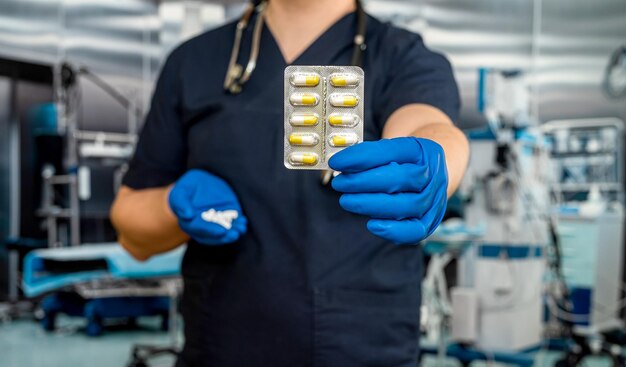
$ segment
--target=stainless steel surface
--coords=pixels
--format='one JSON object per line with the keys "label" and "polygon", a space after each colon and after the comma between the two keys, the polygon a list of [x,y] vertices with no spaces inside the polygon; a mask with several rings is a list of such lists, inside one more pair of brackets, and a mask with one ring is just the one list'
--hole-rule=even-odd
{"label": "stainless steel surface", "polygon": [[12,56],[23,59],[36,60],[43,62],[53,62],[58,59],[59,46],[61,42],[60,31],[60,20],[61,0],[38,1],[34,0],[2,0],[0,4],[0,53],[4,56]]}
{"label": "stainless steel surface", "polygon": [[[146,111],[149,105],[154,81],[164,58],[173,47],[183,40],[224,21],[225,13],[224,6],[218,3],[195,1],[120,0],[116,1],[96,0],[85,1],[79,0],[0,0],[0,57],[37,61],[49,64],[57,64],[65,60],[75,65],[85,66],[121,91],[136,105]],[[110,97],[87,80],[81,80],[82,104],[80,115],[81,128],[86,129],[125,132],[128,117],[126,111]]]}
{"label": "stainless steel surface", "polygon": [[[430,47],[448,55],[452,61],[463,99],[462,126],[483,124],[483,117],[476,111],[477,67],[519,68],[528,72],[533,83],[536,116],[542,121],[556,119],[607,116],[626,117],[626,101],[607,99],[600,90],[603,69],[612,50],[626,42],[626,0],[605,0],[592,2],[581,0],[471,0],[365,0],[367,10],[374,15],[421,33]],[[94,0],[87,2],[76,0],[1,0],[0,5],[0,55],[54,62],[66,58],[72,62],[86,65],[126,93],[139,106],[147,107],[154,79],[164,57],[174,45],[203,29],[211,28],[240,14],[242,1],[230,0],[213,1],[135,0],[114,1]],[[106,129],[122,132],[120,121],[125,121],[125,111],[86,81],[81,84],[85,95],[81,121],[85,129]]]}
{"label": "stainless steel surface", "polygon": [[610,100],[601,92],[600,87],[604,70],[611,52],[619,46],[626,44],[626,0],[585,1],[579,0],[568,1],[544,1],[542,14],[544,18],[540,41],[540,55],[538,65],[540,112],[543,121],[554,119],[595,117],[602,116],[618,116],[623,119],[626,115],[626,99]]}
{"label": "stainless steel surface", "polygon": [[[1,0],[0,5],[0,57],[30,60],[51,64],[57,64],[64,60],[76,65],[86,66],[122,91],[138,106],[147,105],[152,89],[152,83],[163,55],[157,39],[161,28],[157,3],[149,0],[99,1],[59,0]],[[108,96],[87,81],[82,81],[81,86],[83,90],[82,128],[121,131],[127,118],[126,111]]]}
{"label": "stainless steel surface", "polygon": [[169,277],[145,279],[110,279],[106,278],[85,283],[76,284],[74,287],[78,294],[87,299],[122,297],[166,297],[169,299],[168,326],[171,348],[178,348],[181,344],[178,337],[178,309],[179,297],[183,290],[183,281],[181,277],[177,276],[175,277]]}
{"label": "stainless steel surface", "polygon": [[8,121],[10,125],[8,131],[8,136],[9,142],[8,147],[8,161],[9,163],[8,176],[4,176],[9,180],[8,194],[10,195],[9,212],[9,228],[8,235],[15,238],[19,237],[21,212],[20,199],[22,193],[21,180],[20,163],[22,158],[21,155],[20,142],[21,140],[20,129],[16,121]]}
{"label": "stainless steel surface", "polygon": [[535,81],[532,87],[534,91],[535,112],[542,123],[553,119],[609,116],[626,117],[626,100],[610,100],[603,95],[601,89],[602,74],[612,50],[626,43],[626,0],[585,1],[581,0],[511,0],[507,1],[495,0],[395,0],[368,0],[368,9],[383,18],[391,20],[409,29],[422,33],[428,46],[445,54],[451,59],[460,86],[463,102],[462,124],[466,126],[481,124],[484,119],[476,111],[477,67],[519,68],[528,72]]}
{"label": "stainless steel surface", "polygon": [[76,131],[75,134],[76,139],[80,140],[93,141],[110,142],[125,143],[134,144],[137,140],[137,136],[133,134],[108,133],[89,131]]}
{"label": "stainless steel surface", "polygon": [[[4,239],[9,235],[11,218],[11,194],[10,190],[11,184],[11,159],[10,150],[11,146],[10,141],[11,136],[10,131],[10,82],[8,78],[4,77],[0,77],[0,239]],[[5,288],[8,288],[10,293],[11,276],[11,272],[2,271],[0,274],[0,294],[4,294]],[[6,250],[4,246],[0,246],[0,269],[7,269],[11,264],[8,258]],[[12,294],[9,294],[9,299],[12,299]]]}
{"label": "stainless steel surface", "polygon": [[[98,1],[64,0],[61,14],[63,27],[61,31],[62,41],[60,53],[73,64],[85,66],[118,89],[137,106],[147,107],[152,87],[152,81],[158,69],[158,64],[162,54],[157,40],[160,27],[157,4],[150,0]],[[79,117],[80,128],[92,130],[109,130],[122,132],[126,131],[127,112],[105,93],[87,80],[81,79],[82,97],[82,106]]]}
{"label": "stainless steel surface", "polygon": [[[11,159],[10,150],[11,146],[10,141],[11,134],[10,133],[10,80],[4,77],[0,77],[0,238],[5,238],[9,235],[11,202],[10,193],[10,180],[11,176],[10,157]],[[0,264],[4,255],[4,250],[0,248]],[[1,280],[4,275],[0,275]]]}

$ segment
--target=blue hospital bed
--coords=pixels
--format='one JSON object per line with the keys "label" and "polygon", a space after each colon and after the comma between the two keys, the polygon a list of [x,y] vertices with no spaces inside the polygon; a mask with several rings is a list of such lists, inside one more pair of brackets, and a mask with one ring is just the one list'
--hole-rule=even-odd
{"label": "blue hospital bed", "polygon": [[175,300],[181,287],[180,275],[180,266],[185,247],[180,247],[167,253],[155,256],[144,262],[135,261],[118,243],[106,243],[102,244],[88,244],[78,247],[43,249],[30,252],[24,259],[22,286],[25,295],[29,297],[45,296],[40,304],[44,314],[41,323],[45,330],[54,330],[56,316],[61,313],[73,316],[81,316],[87,319],[86,333],[92,337],[102,334],[104,320],[114,318],[122,318],[134,323],[136,317],[154,315],[162,316],[162,329],[167,330],[173,321],[172,315],[175,311]]}

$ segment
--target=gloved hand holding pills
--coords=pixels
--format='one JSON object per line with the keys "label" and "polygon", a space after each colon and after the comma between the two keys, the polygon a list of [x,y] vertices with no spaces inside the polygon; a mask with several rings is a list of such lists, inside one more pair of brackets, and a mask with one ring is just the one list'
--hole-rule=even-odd
{"label": "gloved hand holding pills", "polygon": [[178,219],[179,225],[182,230],[199,243],[207,245],[220,245],[234,242],[247,232],[247,219],[243,214],[238,198],[230,186],[222,179],[208,172],[197,169],[192,169],[183,175],[173,186],[168,196],[168,204]]}

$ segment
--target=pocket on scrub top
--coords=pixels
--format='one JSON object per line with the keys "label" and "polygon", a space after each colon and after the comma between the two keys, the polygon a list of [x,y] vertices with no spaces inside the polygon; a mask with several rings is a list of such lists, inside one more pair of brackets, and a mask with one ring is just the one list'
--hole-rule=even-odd
{"label": "pocket on scrub top", "polygon": [[315,345],[314,358],[316,367],[333,367],[337,366],[348,367],[415,367],[418,351],[420,295],[417,286],[414,292],[388,293],[357,290],[329,289],[316,289],[314,293],[314,341]]}

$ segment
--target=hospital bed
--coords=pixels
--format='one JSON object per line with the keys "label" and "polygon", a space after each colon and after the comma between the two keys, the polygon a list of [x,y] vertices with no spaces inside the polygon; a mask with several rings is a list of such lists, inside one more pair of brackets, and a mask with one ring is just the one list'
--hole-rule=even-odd
{"label": "hospital bed", "polygon": [[162,328],[170,330],[175,340],[176,327],[177,301],[182,285],[179,273],[184,247],[156,256],[144,262],[139,262],[134,259],[116,243],[88,244],[78,247],[43,249],[30,252],[24,260],[22,286],[24,294],[29,297],[45,296],[41,304],[43,312],[42,325],[46,330],[53,330],[55,326],[55,318],[60,313],[85,317],[88,321],[86,331],[89,336],[96,336],[102,333],[104,320],[114,318],[124,318],[131,321],[140,316],[155,315],[162,315]]}

